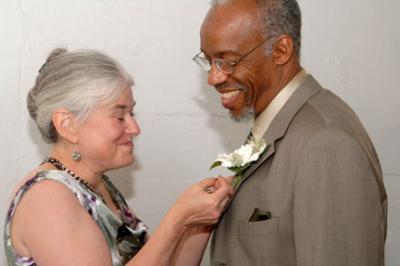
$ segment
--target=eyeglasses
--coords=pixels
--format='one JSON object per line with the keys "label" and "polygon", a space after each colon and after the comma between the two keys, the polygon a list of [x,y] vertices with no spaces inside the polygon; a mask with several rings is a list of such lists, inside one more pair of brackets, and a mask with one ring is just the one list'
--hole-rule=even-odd
{"label": "eyeglasses", "polygon": [[227,75],[228,75],[232,74],[235,70],[235,66],[237,66],[241,61],[267,41],[270,39],[266,39],[250,50],[238,59],[234,61],[232,61],[225,59],[214,59],[210,61],[205,55],[202,50],[192,58],[204,71],[209,72],[211,69],[211,65],[214,64],[217,68],[220,71]]}

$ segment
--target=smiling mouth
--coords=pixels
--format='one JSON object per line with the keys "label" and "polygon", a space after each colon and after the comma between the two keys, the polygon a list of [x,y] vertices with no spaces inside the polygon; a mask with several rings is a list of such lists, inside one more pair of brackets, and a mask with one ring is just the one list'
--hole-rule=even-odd
{"label": "smiling mouth", "polygon": [[125,146],[133,146],[133,141],[131,140],[127,141],[121,142],[118,144]]}
{"label": "smiling mouth", "polygon": [[241,92],[238,90],[229,92],[223,93],[221,93],[221,98],[224,100],[229,100],[238,95]]}
{"label": "smiling mouth", "polygon": [[242,90],[233,90],[235,91],[223,92],[225,93],[220,92],[221,102],[221,103],[225,108],[229,108],[233,107],[235,100],[239,95],[241,91]]}

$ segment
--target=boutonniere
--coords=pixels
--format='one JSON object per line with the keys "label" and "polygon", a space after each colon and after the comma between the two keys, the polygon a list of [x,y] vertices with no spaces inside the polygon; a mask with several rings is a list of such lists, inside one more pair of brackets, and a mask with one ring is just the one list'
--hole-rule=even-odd
{"label": "boutonniere", "polygon": [[235,173],[232,183],[233,188],[236,189],[244,175],[251,165],[255,163],[263,153],[267,151],[270,145],[267,145],[264,139],[258,139],[241,146],[240,148],[229,154],[219,154],[215,162],[211,165],[210,169],[220,166],[226,167],[226,168]]}

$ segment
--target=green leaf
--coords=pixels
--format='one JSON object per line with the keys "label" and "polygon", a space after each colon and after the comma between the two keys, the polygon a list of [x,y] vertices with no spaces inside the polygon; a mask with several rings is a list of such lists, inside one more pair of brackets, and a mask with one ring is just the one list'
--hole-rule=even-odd
{"label": "green leaf", "polygon": [[239,166],[235,167],[228,167],[229,170],[236,173],[242,170],[243,166]]}
{"label": "green leaf", "polygon": [[223,163],[220,161],[215,161],[211,166],[209,169],[210,170],[221,165]]}

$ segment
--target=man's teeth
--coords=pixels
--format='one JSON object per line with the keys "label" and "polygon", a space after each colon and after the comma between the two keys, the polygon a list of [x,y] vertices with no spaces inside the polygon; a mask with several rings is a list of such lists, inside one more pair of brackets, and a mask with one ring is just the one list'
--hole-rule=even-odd
{"label": "man's teeth", "polygon": [[221,97],[224,99],[229,99],[239,94],[240,91],[238,90],[234,91],[225,93],[221,93]]}

